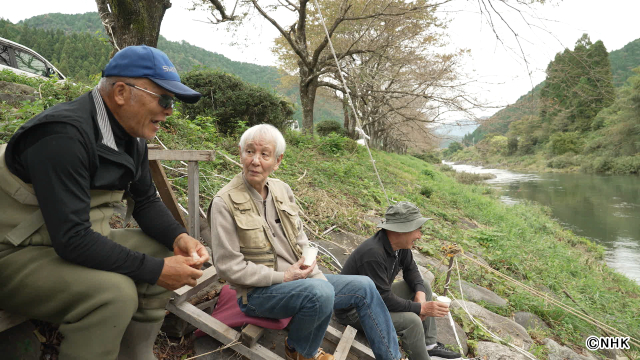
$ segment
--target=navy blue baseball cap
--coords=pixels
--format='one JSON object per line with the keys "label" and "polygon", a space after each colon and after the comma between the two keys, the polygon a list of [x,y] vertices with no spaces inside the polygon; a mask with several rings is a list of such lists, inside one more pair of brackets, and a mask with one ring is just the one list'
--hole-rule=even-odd
{"label": "navy blue baseball cap", "polygon": [[201,94],[182,84],[176,69],[165,53],[155,48],[144,45],[137,46],[129,46],[117,52],[104,69],[102,73],[102,77],[118,77],[147,78],[166,90],[174,94],[178,100],[188,103],[195,103],[201,98]]}

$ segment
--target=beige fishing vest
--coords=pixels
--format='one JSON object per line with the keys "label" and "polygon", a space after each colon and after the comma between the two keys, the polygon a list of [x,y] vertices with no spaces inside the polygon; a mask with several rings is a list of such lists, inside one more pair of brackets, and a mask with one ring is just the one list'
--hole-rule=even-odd
{"label": "beige fishing vest", "polygon": [[[6,165],[5,158],[6,143],[0,146],[0,252],[20,246],[52,246],[51,241],[32,186],[23,182],[9,171]],[[113,204],[122,201],[124,191],[96,190],[91,190],[90,214],[91,229],[107,237],[110,231],[109,221],[113,213]]]}
{"label": "beige fishing vest", "polygon": [[[238,174],[224,187],[215,195],[222,198],[230,211],[235,221],[240,245],[240,252],[244,255],[245,260],[264,265],[277,270],[277,257],[273,245],[274,240],[268,224],[261,215],[245,185],[242,174]],[[268,179],[269,190],[272,197],[286,237],[297,259],[301,257],[302,251],[297,242],[298,235],[302,229],[302,222],[298,217],[299,209],[295,203],[290,202],[283,182],[275,179]]]}

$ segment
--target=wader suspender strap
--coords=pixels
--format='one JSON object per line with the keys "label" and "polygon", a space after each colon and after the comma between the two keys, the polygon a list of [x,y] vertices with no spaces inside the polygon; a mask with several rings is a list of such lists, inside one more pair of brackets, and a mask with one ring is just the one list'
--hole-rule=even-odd
{"label": "wader suspender strap", "polygon": [[111,127],[102,98],[96,86],[92,91],[92,95],[96,109],[97,115],[98,124],[102,135],[102,143],[107,146],[117,151],[118,151],[114,138]]}
{"label": "wader suspender strap", "polygon": [[40,228],[44,224],[44,220],[41,211],[37,210],[30,216],[25,220],[21,222],[18,226],[13,229],[5,236],[14,246],[18,246],[27,238]]}

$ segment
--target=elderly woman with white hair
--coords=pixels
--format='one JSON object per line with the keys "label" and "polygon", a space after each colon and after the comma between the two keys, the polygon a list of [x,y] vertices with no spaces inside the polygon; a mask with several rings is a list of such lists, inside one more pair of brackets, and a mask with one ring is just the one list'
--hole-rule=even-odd
{"label": "elderly woman with white hair", "polygon": [[261,124],[248,129],[241,137],[239,148],[243,170],[216,194],[209,208],[209,218],[211,222],[214,264],[218,272],[237,292],[239,308],[248,316],[282,319],[292,317],[289,327],[289,334],[285,342],[286,359],[296,360],[309,359],[330,360],[334,357],[319,349],[334,309],[355,307],[376,359],[396,360],[401,358],[395,330],[386,307],[372,281],[365,276],[324,275],[318,268],[315,261],[308,267],[303,264],[302,250],[309,242],[303,228],[293,193],[286,183],[268,176],[281,165],[286,145],[282,135],[273,125]]}

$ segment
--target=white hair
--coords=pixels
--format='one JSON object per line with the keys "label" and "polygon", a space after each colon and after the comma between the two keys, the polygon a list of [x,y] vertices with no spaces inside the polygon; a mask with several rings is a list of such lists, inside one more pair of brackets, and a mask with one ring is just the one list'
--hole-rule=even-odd
{"label": "white hair", "polygon": [[[121,82],[130,83],[133,78],[117,77],[103,77],[98,81],[97,87],[101,94],[105,96],[112,90],[116,82]],[[130,101],[132,104],[136,102],[138,96],[137,96],[136,92],[132,92],[131,95]]]}
{"label": "white hair", "polygon": [[276,158],[283,154],[286,148],[286,142],[281,132],[275,127],[269,124],[258,124],[246,130],[241,137],[239,143],[241,151],[244,151],[246,145],[254,140],[261,139],[268,142],[273,141],[275,145],[275,154]]}

